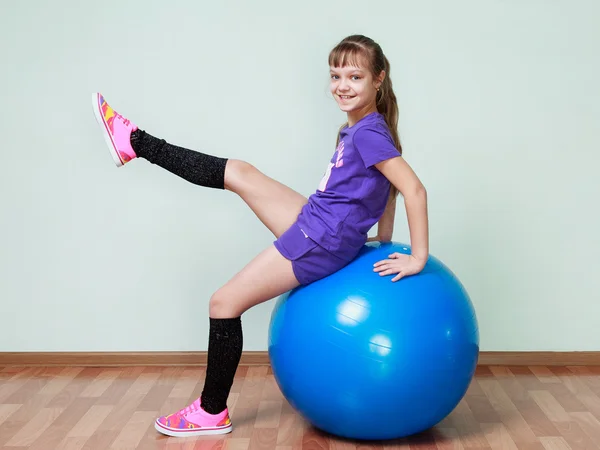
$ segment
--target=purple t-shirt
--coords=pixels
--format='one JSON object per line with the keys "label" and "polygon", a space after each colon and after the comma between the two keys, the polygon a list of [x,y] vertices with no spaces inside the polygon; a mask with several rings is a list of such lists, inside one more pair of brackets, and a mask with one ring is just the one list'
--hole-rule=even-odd
{"label": "purple t-shirt", "polygon": [[370,113],[351,127],[346,127],[341,130],[339,143],[316,193],[310,196],[298,217],[297,223],[306,235],[334,254],[347,258],[353,258],[366,241],[368,231],[379,220],[385,209],[390,189],[390,182],[374,165],[385,160],[400,156],[384,118],[380,113]]}

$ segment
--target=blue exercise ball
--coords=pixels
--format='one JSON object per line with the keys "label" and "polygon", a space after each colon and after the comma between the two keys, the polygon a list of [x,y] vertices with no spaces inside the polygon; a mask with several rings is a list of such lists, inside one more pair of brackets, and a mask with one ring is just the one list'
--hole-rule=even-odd
{"label": "blue exercise ball", "polygon": [[312,425],[331,434],[351,439],[378,440],[405,437],[433,427],[453,411],[465,394],[473,377],[479,355],[479,332],[474,308],[466,291],[458,279],[442,262],[431,255],[422,273],[392,283],[391,276],[382,277],[373,271],[373,264],[394,252],[410,254],[409,246],[398,243],[368,243],[349,265],[332,275],[306,286],[299,287],[281,296],[274,307],[270,322],[268,351],[275,379],[285,398]]}

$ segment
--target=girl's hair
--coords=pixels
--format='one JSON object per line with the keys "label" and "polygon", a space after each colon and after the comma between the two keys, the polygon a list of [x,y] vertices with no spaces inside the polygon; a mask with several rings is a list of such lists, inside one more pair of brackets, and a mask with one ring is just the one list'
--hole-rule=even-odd
{"label": "girl's hair", "polygon": [[[329,65],[333,67],[344,67],[349,65],[357,67],[367,67],[375,80],[385,70],[385,77],[376,96],[377,111],[382,114],[391,133],[394,143],[400,154],[402,154],[402,148],[398,132],[398,106],[396,97],[394,93],[390,76],[390,65],[380,46],[370,38],[362,35],[353,35],[345,38],[335,47],[331,51],[329,55]],[[391,198],[395,199],[397,191],[392,184],[391,193]]]}

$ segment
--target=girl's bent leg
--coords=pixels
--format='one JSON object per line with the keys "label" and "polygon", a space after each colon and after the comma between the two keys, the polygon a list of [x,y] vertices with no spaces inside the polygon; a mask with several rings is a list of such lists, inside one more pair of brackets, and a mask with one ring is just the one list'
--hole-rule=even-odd
{"label": "girl's bent leg", "polygon": [[201,397],[202,408],[209,413],[216,414],[226,409],[226,404],[242,352],[243,342],[240,316],[251,307],[280,295],[299,285],[294,274],[290,261],[286,259],[272,246],[260,254],[211,297],[210,304],[210,324],[208,358],[205,384]]}
{"label": "girl's bent leg", "polygon": [[242,352],[243,343],[241,321],[240,315],[252,306],[271,299],[290,290],[299,285],[292,268],[292,263],[281,255],[273,245],[261,253],[212,296],[210,303],[210,326],[206,377],[201,397],[197,399],[189,406],[177,412],[157,419],[155,426],[161,433],[173,436],[190,436],[208,434],[226,433],[232,431],[226,404]]}
{"label": "girl's bent leg", "polygon": [[276,297],[300,285],[295,275],[292,266],[292,262],[282,256],[272,244],[256,257],[211,297],[209,307],[209,317],[214,318],[231,318],[240,316],[251,307]]}

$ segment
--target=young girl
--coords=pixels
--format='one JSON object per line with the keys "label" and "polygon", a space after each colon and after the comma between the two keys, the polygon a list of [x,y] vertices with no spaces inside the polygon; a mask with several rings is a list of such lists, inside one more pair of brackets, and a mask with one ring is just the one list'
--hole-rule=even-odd
{"label": "young girl", "polygon": [[[381,276],[394,275],[392,282],[421,271],[428,257],[428,226],[426,190],[402,156],[397,130],[398,108],[390,77],[390,66],[379,45],[367,37],[356,35],[343,40],[329,53],[330,90],[342,111],[347,112],[347,123],[339,131],[337,148],[316,193],[307,198],[265,175],[247,162],[216,157],[172,145],[139,129],[129,120],[114,111],[100,94],[93,94],[94,111],[116,165],[121,166],[136,158],[143,158],[195,184],[234,192],[242,198],[277,239],[211,297],[209,305],[209,335],[206,377],[201,397],[185,408],[156,420],[155,427],[161,433],[172,436],[190,436],[229,433],[232,429],[226,403],[242,351],[241,315],[253,306],[278,296],[298,286],[310,283],[327,276],[347,265],[368,240],[391,241],[397,191],[403,195],[409,225],[412,250],[410,255],[395,253],[375,264],[374,271]],[[378,237],[367,239],[367,232],[378,221]]]}

